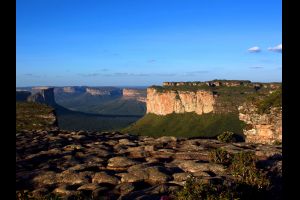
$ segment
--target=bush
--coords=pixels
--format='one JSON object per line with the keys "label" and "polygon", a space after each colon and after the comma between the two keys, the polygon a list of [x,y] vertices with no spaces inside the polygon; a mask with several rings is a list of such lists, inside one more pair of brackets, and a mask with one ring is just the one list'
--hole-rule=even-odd
{"label": "bush", "polygon": [[227,152],[227,151],[220,148],[216,149],[215,150],[210,152],[209,156],[211,161],[215,163],[226,165],[229,165],[232,161],[232,155]]}
{"label": "bush", "polygon": [[238,199],[236,193],[230,190],[230,188],[225,185],[217,185],[206,183],[205,183],[199,179],[194,177],[190,177],[186,182],[182,190],[181,190],[175,194],[175,199],[178,200],[194,200],[198,199],[205,200],[229,200]]}
{"label": "bush", "polygon": [[[256,158],[253,153],[249,152],[242,152],[234,155],[232,161],[227,171],[235,177],[226,179],[223,183],[204,183],[200,178],[191,177],[187,180],[183,188],[175,194],[175,199],[180,200],[195,200],[199,199],[204,200],[235,200],[244,199],[248,200],[253,199],[276,199],[278,191],[273,191],[273,194],[270,186],[270,181],[264,173],[260,170],[256,168]],[[227,152],[218,148],[213,155],[216,156],[215,160],[220,163],[227,159],[229,163],[229,161]]]}
{"label": "bush", "polygon": [[43,197],[38,197],[38,198],[33,196],[31,192],[27,191],[23,191],[25,190],[21,191],[17,191],[16,194],[16,200],[61,200],[61,197],[57,196],[59,195],[51,194],[51,193],[47,195],[46,195]]}
{"label": "bush", "polygon": [[217,137],[217,138],[219,141],[228,143],[230,142],[234,142],[236,141],[234,135],[234,133],[229,131],[226,131],[224,132]]}
{"label": "bush", "polygon": [[242,152],[234,155],[232,162],[232,163],[229,168],[231,173],[236,179],[239,183],[248,185],[258,188],[256,189],[260,189],[267,188],[270,184],[270,182],[265,173],[264,173],[260,170],[256,168],[256,161],[257,161],[255,156],[254,153],[250,152]]}
{"label": "bush", "polygon": [[279,89],[269,95],[263,99],[261,100],[256,103],[258,108],[258,113],[262,114],[267,113],[269,113],[271,108],[274,107],[281,107],[282,105],[282,90],[280,87]]}

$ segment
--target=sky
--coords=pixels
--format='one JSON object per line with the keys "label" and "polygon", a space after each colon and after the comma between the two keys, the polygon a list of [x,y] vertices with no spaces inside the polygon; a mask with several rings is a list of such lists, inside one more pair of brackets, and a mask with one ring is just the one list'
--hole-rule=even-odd
{"label": "sky", "polygon": [[103,86],[139,86],[160,85],[165,81],[205,81],[215,79],[238,79],[262,82],[282,82],[282,1],[276,0],[181,0],[17,0],[16,15],[16,87],[29,86],[70,86],[74,85]]}

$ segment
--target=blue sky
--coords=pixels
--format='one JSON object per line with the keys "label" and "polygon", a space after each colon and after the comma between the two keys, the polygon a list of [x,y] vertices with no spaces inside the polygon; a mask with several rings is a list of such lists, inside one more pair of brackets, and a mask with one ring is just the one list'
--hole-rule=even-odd
{"label": "blue sky", "polygon": [[248,1],[232,0],[109,0],[17,0],[16,55],[16,83],[18,87],[23,86],[50,85],[54,86],[75,85],[105,86],[109,85],[120,86],[144,86],[156,84],[160,84],[164,81],[202,81],[214,79],[243,79],[266,82],[275,81],[281,81],[282,71],[282,47],[278,45],[282,44],[282,2],[277,0],[254,0]]}

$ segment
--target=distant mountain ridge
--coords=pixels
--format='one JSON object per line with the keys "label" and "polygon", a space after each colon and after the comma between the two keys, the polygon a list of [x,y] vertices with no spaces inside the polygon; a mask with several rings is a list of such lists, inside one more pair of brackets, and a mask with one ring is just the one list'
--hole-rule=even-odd
{"label": "distant mountain ridge", "polygon": [[[55,109],[57,116],[58,124],[59,128],[66,130],[83,130],[96,131],[117,130],[126,127],[130,124],[136,121],[144,115],[134,112],[128,112],[130,109],[130,107],[126,110],[126,106],[130,105],[125,105],[124,112],[120,112],[103,113],[105,114],[83,112],[83,111],[72,110],[56,101],[57,97],[60,97],[59,94],[65,95],[67,99],[74,99],[76,96],[82,102],[83,106],[87,107],[89,100],[93,100],[102,106],[103,101],[111,101],[113,97],[106,95],[91,95],[84,92],[76,92],[74,93],[62,92],[61,88],[57,89],[58,88],[44,87],[35,87],[30,90],[34,92],[32,93],[28,91],[16,91],[16,101],[24,101],[48,105]],[[132,105],[136,105],[137,101],[133,101]],[[76,88],[77,91],[81,89],[80,87]],[[141,110],[146,106],[143,104]],[[120,99],[119,95],[116,97]]]}

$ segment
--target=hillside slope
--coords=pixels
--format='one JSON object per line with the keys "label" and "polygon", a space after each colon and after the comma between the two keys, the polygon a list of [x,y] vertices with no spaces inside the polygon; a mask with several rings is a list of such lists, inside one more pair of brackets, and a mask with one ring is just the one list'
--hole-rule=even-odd
{"label": "hillside slope", "polygon": [[240,121],[236,113],[218,114],[213,114],[211,113],[199,115],[193,112],[192,113],[176,114],[174,113],[163,116],[152,114],[151,113],[147,114],[142,118],[128,127],[122,130],[124,132],[141,135],[154,136],[162,136],[164,135],[182,137],[215,137],[225,131],[231,131],[237,134],[242,135],[244,123]]}
{"label": "hillside slope", "polygon": [[134,99],[130,99],[122,98],[122,96],[93,96],[85,93],[81,94],[69,94],[63,93],[61,94],[56,94],[55,98],[57,103],[71,110],[97,114],[107,114],[130,115],[144,115],[146,111],[146,103],[138,101]]}

